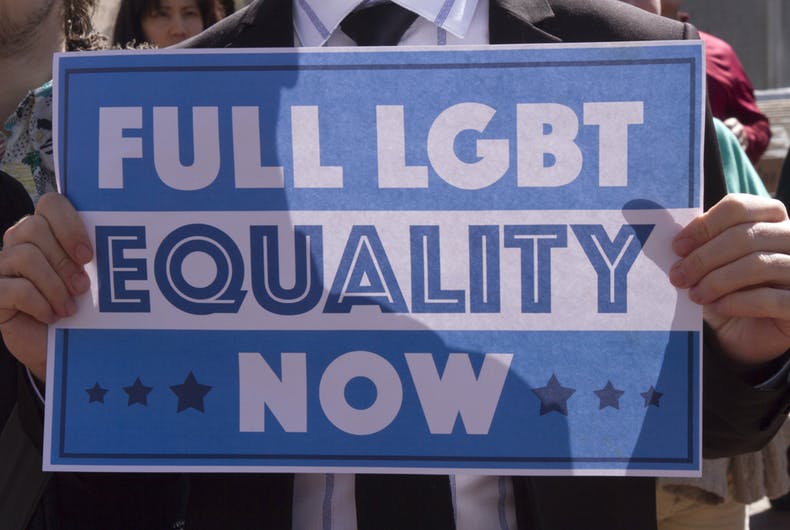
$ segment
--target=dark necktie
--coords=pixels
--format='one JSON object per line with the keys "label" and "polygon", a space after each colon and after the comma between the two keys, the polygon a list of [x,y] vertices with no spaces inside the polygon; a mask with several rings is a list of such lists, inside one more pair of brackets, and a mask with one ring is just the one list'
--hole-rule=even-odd
{"label": "dark necktie", "polygon": [[400,529],[417,530],[455,530],[455,525],[449,478],[445,475],[375,475],[357,474],[355,481],[355,490],[358,530]]}
{"label": "dark necktie", "polygon": [[[384,528],[401,529],[449,530],[454,528],[453,511],[448,476],[370,475],[358,474],[356,478],[355,490],[358,530],[368,530]],[[417,18],[416,14],[393,3],[384,3],[352,12],[340,24],[341,30],[360,46],[376,46],[397,45],[405,32]]]}
{"label": "dark necktie", "polygon": [[397,45],[405,32],[417,18],[416,14],[396,4],[389,2],[353,11],[340,24],[342,31],[356,42],[360,46],[378,46]]}
{"label": "dark necktie", "polygon": [[[428,475],[424,476],[406,475],[356,475],[357,525],[360,530],[369,530],[381,528],[397,528],[443,530],[455,528],[453,520],[453,508],[450,492],[450,482],[447,476]],[[384,3],[352,12],[340,24],[340,28],[360,46],[395,46],[417,18],[416,14],[396,4]]]}

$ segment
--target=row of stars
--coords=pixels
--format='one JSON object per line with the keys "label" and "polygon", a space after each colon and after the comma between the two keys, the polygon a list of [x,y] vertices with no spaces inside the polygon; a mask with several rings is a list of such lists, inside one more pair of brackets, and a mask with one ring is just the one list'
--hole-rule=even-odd
{"label": "row of stars", "polygon": [[[541,401],[540,416],[553,412],[557,412],[563,415],[568,416],[567,402],[576,391],[576,389],[562,386],[553,373],[546,386],[532,389]],[[610,407],[619,410],[619,399],[626,391],[615,388],[611,381],[607,381],[605,387],[599,390],[595,390],[594,394],[599,398],[599,410]],[[640,394],[644,401],[644,407],[660,407],[660,399],[664,394],[659,392],[651,385],[647,391]]]}
{"label": "row of stars", "polygon": [[[203,398],[211,390],[212,386],[198,383],[192,372],[190,372],[183,383],[170,386],[171,391],[178,397],[177,413],[190,408],[204,412]],[[144,385],[138,376],[133,384],[122,388],[128,397],[127,406],[138,404],[148,406],[148,395],[154,387]],[[104,397],[109,391],[96,382],[93,387],[86,389],[89,397],[89,403],[104,403]]]}
{"label": "row of stars", "polygon": [[[540,399],[540,416],[556,411],[563,415],[568,416],[567,403],[577,389],[562,386],[553,373],[546,386],[532,389],[533,393]],[[183,383],[170,386],[171,391],[178,397],[177,413],[187,409],[194,409],[204,413],[204,406],[203,399],[213,387],[199,383],[191,371]],[[615,388],[611,381],[607,381],[606,385],[601,389],[593,391],[599,399],[599,410],[609,408],[619,409],[620,405],[619,401],[625,391]],[[138,377],[132,385],[122,388],[128,397],[127,406],[137,404],[148,406],[147,398],[153,387],[144,385]],[[651,385],[647,391],[640,393],[644,401],[644,407],[658,406],[663,393],[659,392]],[[86,389],[89,397],[89,403],[104,403],[104,397],[109,391],[96,382],[93,387]]]}

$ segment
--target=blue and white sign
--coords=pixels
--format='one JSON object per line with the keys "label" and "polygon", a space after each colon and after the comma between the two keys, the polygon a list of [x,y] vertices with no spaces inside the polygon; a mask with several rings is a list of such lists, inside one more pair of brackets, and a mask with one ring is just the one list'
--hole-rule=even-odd
{"label": "blue and white sign", "polygon": [[78,314],[50,329],[44,466],[49,470],[368,471],[427,473],[458,471],[491,474],[694,474],[700,469],[700,376],[701,310],[668,283],[667,273],[676,259],[669,246],[674,233],[701,211],[701,150],[704,101],[701,46],[694,43],[419,49],[286,50],[65,54],[56,60],[56,146],[60,188],[80,211],[95,246],[91,294],[82,297]]}

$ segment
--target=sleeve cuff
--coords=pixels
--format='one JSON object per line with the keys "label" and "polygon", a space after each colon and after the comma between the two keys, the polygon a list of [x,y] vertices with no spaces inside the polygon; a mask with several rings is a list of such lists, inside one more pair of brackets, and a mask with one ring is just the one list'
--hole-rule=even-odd
{"label": "sleeve cuff", "polygon": [[41,404],[43,405],[46,402],[43,396],[42,391],[39,387],[39,382],[35,378],[29,368],[25,367],[29,382]]}
{"label": "sleeve cuff", "polygon": [[755,385],[755,389],[769,391],[780,390],[787,386],[790,381],[790,350],[777,360],[782,362],[780,366],[772,365],[774,367],[775,373],[759,384]]}

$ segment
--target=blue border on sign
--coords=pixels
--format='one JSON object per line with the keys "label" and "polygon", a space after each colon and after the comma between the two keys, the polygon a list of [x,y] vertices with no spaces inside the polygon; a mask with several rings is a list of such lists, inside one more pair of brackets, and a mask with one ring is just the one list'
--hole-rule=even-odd
{"label": "blue border on sign", "polygon": [[[64,82],[61,88],[64,95],[63,101],[69,102],[70,87],[75,76],[114,73],[172,73],[227,72],[231,77],[233,73],[252,72],[343,71],[421,71],[487,69],[496,70],[571,67],[632,66],[678,65],[688,65],[689,93],[688,129],[689,134],[688,171],[689,178],[686,201],[682,207],[695,208],[701,203],[700,192],[697,188],[699,177],[698,163],[700,140],[695,134],[701,117],[697,89],[697,69],[698,57],[677,58],[589,60],[499,61],[488,63],[448,62],[415,62],[400,64],[300,64],[161,66],[148,65],[112,68],[108,67],[66,67],[63,71]],[[333,198],[320,203],[311,202],[309,207],[301,207],[289,198],[290,210],[337,210]],[[69,153],[67,136],[63,135],[63,153],[60,161],[63,192],[67,194],[69,182],[66,170]],[[354,203],[354,209],[387,210],[363,200]],[[640,202],[616,206],[620,209],[643,209],[652,207]],[[69,111],[65,108],[59,112],[62,117],[61,132],[68,128]],[[284,60],[290,54],[266,55],[266,59],[275,62]],[[443,208],[447,210],[469,209],[467,204]],[[545,203],[543,209],[565,208],[564,206]],[[419,205],[412,210],[433,209],[435,205]],[[330,56],[321,60],[330,61],[342,54],[324,54]],[[284,203],[280,202],[270,210],[281,210]],[[496,209],[521,209],[517,206],[504,206]],[[680,205],[652,205],[653,207],[676,207]],[[356,56],[349,54],[342,60],[353,60]],[[244,210],[249,208],[235,206],[231,209]]]}
{"label": "blue border on sign", "polygon": [[[55,387],[60,386],[57,447],[58,464],[66,464],[70,461],[98,460],[119,465],[136,465],[134,461],[191,461],[197,465],[212,467],[223,465],[233,466],[237,462],[243,461],[243,465],[292,465],[296,461],[301,461],[300,466],[306,466],[313,462],[332,462],[349,466],[375,462],[397,463],[403,467],[451,467],[466,464],[460,467],[472,468],[495,464],[499,467],[510,467],[527,470],[535,468],[539,465],[555,466],[559,469],[573,469],[567,464],[632,464],[624,467],[636,469],[656,465],[692,466],[696,463],[697,447],[695,443],[695,419],[697,415],[696,389],[699,363],[698,332],[686,332],[687,379],[686,426],[687,444],[685,454],[674,457],[554,457],[550,456],[534,457],[506,456],[486,457],[474,456],[440,457],[421,455],[377,455],[373,454],[357,455],[320,454],[222,453],[89,453],[68,451],[66,447],[67,427],[67,400],[69,380],[69,329],[59,329],[55,335],[59,354],[56,358],[56,370],[61,369],[62,375]],[[130,462],[119,463],[122,459]]]}

